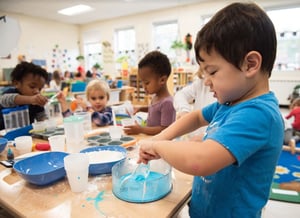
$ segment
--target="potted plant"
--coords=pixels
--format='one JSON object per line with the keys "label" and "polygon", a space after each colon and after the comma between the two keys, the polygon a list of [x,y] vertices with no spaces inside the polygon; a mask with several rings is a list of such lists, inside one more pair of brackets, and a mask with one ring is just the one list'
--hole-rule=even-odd
{"label": "potted plant", "polygon": [[173,42],[171,46],[171,48],[176,50],[178,49],[181,50],[179,49],[184,49],[185,47],[184,43],[182,41],[177,40],[173,41]]}
{"label": "potted plant", "polygon": [[93,66],[94,68],[98,70],[102,70],[103,69],[101,65],[99,63],[95,63]]}
{"label": "potted plant", "polygon": [[185,45],[182,41],[178,40],[176,40],[171,44],[171,48],[175,50],[176,55],[179,56],[181,55],[181,51],[185,49]]}
{"label": "potted plant", "polygon": [[80,55],[76,57],[76,60],[79,61],[83,61],[84,60],[84,56]]}

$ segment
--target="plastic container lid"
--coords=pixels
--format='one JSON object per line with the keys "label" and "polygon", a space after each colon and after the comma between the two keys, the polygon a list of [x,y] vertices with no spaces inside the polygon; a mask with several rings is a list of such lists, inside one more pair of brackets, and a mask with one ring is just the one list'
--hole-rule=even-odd
{"label": "plastic container lid", "polygon": [[9,108],[5,108],[7,109],[2,109],[2,113],[5,114],[9,114],[11,111],[11,109]]}
{"label": "plastic container lid", "polygon": [[66,118],[64,118],[64,123],[74,123],[77,122],[75,123],[79,122],[83,122],[84,120],[84,118],[83,117],[75,116],[70,116]]}

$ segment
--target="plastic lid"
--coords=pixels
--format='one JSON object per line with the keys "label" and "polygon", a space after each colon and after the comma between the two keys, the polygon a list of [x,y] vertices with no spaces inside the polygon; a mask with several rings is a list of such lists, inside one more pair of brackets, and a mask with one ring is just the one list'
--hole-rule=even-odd
{"label": "plastic lid", "polygon": [[23,105],[19,107],[19,109],[24,110],[29,109],[28,105]]}
{"label": "plastic lid", "polygon": [[84,118],[83,117],[75,116],[70,116],[66,118],[64,118],[64,123],[70,123],[79,122],[83,122],[84,120]]}
{"label": "plastic lid", "polygon": [[11,111],[11,109],[9,108],[5,108],[7,109],[2,109],[2,113],[5,114],[9,114]]}

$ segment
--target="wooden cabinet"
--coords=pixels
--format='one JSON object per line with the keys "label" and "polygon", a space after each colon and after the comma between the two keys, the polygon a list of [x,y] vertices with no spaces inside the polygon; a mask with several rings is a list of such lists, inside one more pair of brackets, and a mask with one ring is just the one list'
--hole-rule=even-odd
{"label": "wooden cabinet", "polygon": [[[196,73],[192,71],[182,70],[173,69],[171,74],[169,77],[167,84],[170,93],[173,95],[179,90],[185,86],[193,82],[194,77]],[[146,105],[150,104],[151,96],[146,94],[141,81],[139,79],[136,68],[133,69],[131,69],[131,73],[129,75],[129,86],[134,87],[135,89],[132,96],[132,103],[135,104],[142,105]]]}
{"label": "wooden cabinet", "polygon": [[173,85],[173,91],[174,93],[179,90],[186,86],[187,85],[193,82],[195,74],[195,72],[183,70],[180,70],[174,69],[172,73],[173,81],[172,79]]}
{"label": "wooden cabinet", "polygon": [[150,95],[148,95],[146,94],[142,84],[142,82],[139,78],[138,73],[137,75],[137,70],[138,69],[135,68],[131,69],[131,72],[129,76],[129,86],[134,87],[135,89],[132,96],[132,104],[139,105],[148,105],[150,100]]}

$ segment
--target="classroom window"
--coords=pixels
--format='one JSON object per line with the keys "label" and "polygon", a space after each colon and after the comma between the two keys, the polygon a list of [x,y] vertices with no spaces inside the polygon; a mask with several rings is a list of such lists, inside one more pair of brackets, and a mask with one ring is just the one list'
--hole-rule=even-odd
{"label": "classroom window", "polygon": [[154,49],[159,50],[163,53],[167,55],[170,59],[175,58],[176,56],[174,49],[170,49],[172,44],[175,40],[179,40],[182,41],[179,31],[178,22],[176,21],[167,21],[169,22],[165,22],[155,23],[153,25],[153,41]]}
{"label": "classroom window", "polygon": [[276,30],[277,36],[277,55],[275,63],[274,69],[279,70],[289,70],[291,71],[296,70],[300,70],[300,23],[298,22],[300,19],[300,8],[291,8],[289,9],[271,10],[267,11],[267,13],[273,22]]}
{"label": "classroom window", "polygon": [[102,60],[102,47],[100,42],[95,42],[97,43],[88,43],[84,44],[84,51],[85,63],[86,71],[89,70],[97,63],[101,66]]}
{"label": "classroom window", "polygon": [[[134,66],[136,62],[135,46],[136,44],[136,36],[134,28],[129,27],[131,28],[117,29],[115,32],[115,53],[117,62],[119,62],[118,60],[120,60],[125,57],[127,58],[127,61],[130,66]],[[120,68],[121,64],[120,62],[119,64],[116,68]]]}

